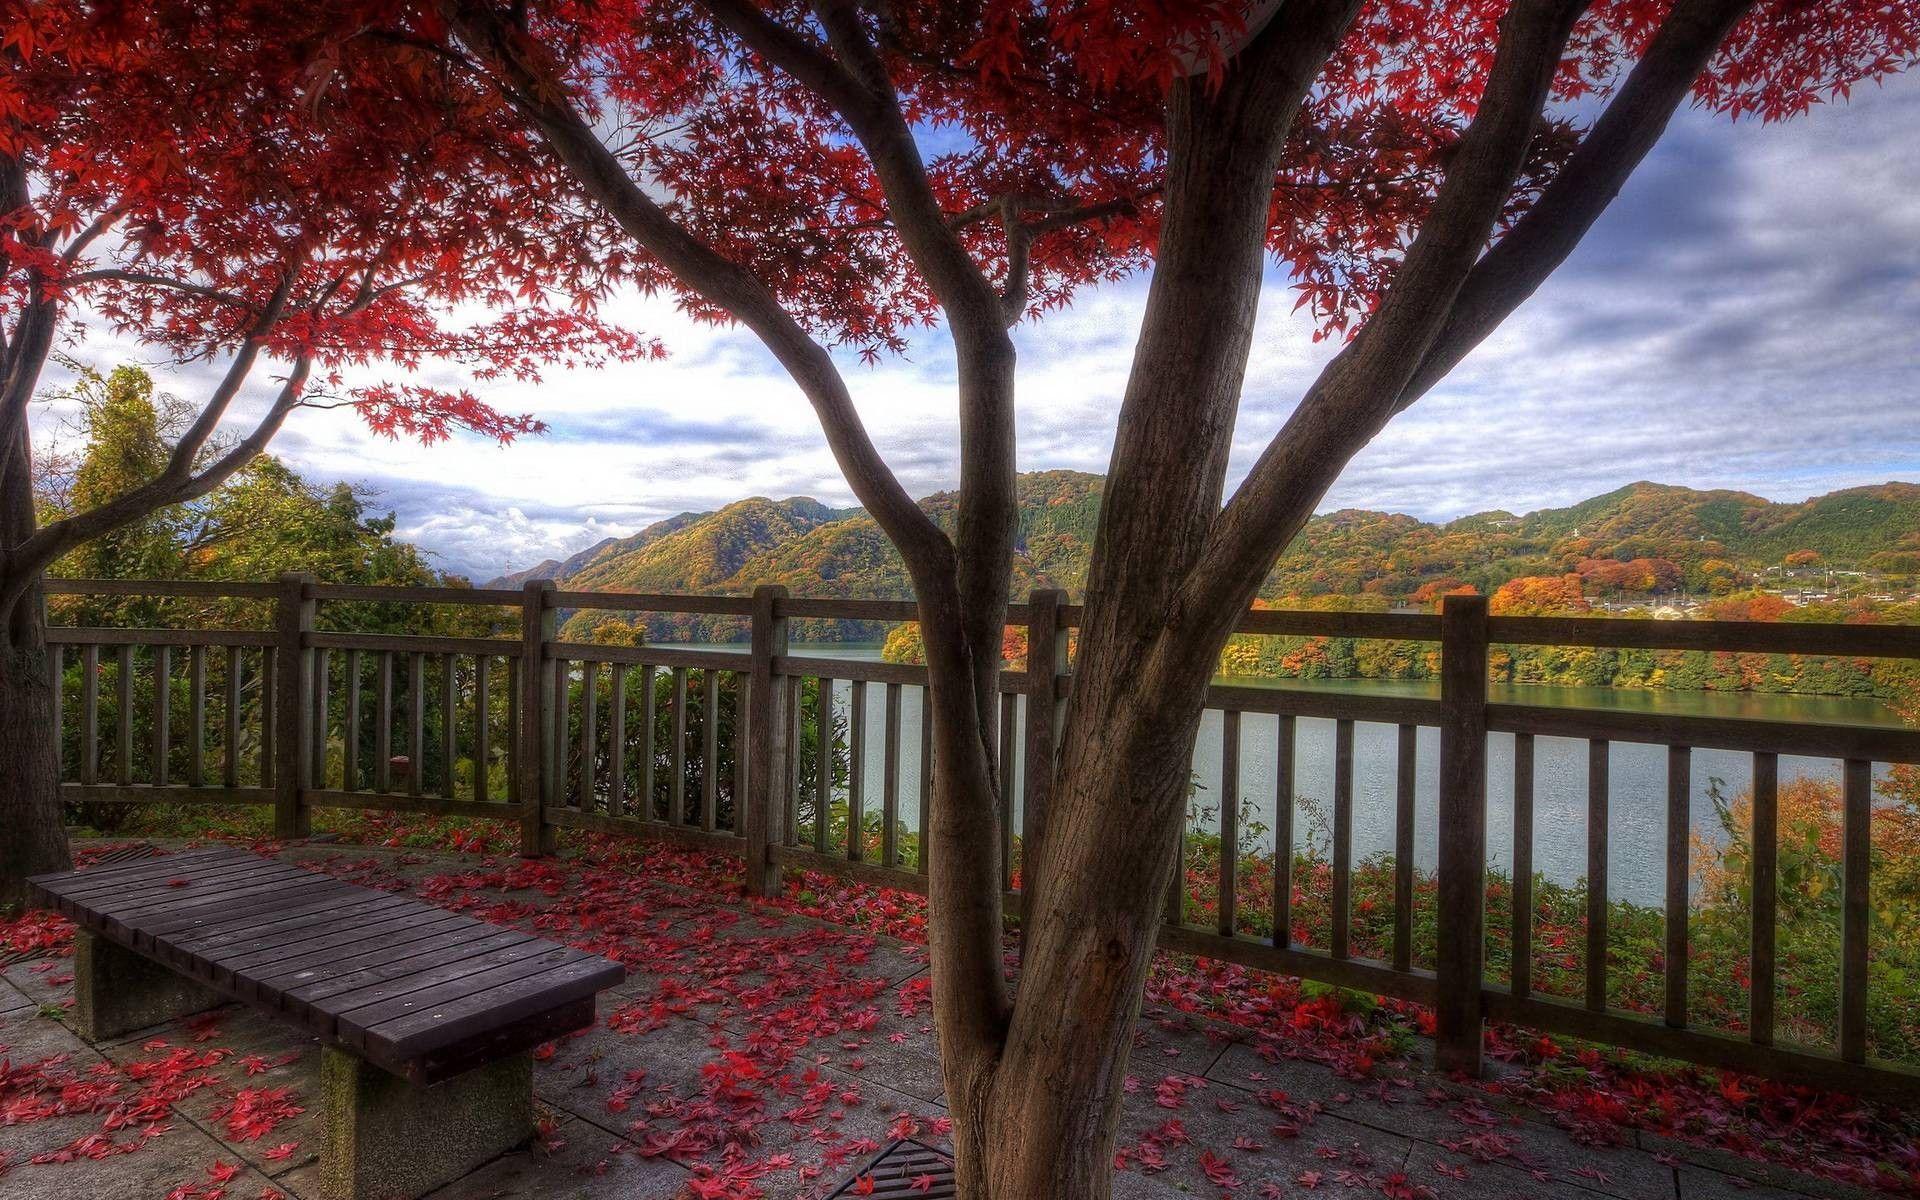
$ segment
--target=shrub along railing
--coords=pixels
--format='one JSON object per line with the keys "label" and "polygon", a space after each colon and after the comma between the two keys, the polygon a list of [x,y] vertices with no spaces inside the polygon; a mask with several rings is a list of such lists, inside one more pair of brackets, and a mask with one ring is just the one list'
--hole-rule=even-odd
{"label": "shrub along railing", "polygon": [[[1920,658],[1920,627],[1489,617],[1482,598],[1449,598],[1441,615],[1251,610],[1240,633],[1437,643],[1442,681],[1439,699],[1218,684],[1206,704],[1221,714],[1218,886],[1211,923],[1192,923],[1183,861],[1160,938],[1163,947],[1411,1001],[1435,1010],[1440,1064],[1477,1072],[1486,1018],[1699,1063],[1860,1092],[1920,1096],[1920,1075],[1869,1055],[1867,1013],[1875,764],[1920,763],[1920,730],[1490,703],[1487,668],[1489,644]],[[903,705],[924,709],[923,667],[793,653],[788,623],[811,618],[893,623],[915,619],[911,602],[800,599],[768,586],[746,598],[570,592],[535,582],[520,590],[327,586],[295,574],[273,583],[58,581],[53,595],[128,594],[269,602],[276,616],[269,631],[53,627],[61,667],[78,660],[79,696],[56,694],[56,729],[69,720],[62,764],[68,798],[89,803],[208,801],[272,805],[278,835],[304,836],[314,809],[378,809],[516,821],[525,853],[548,852],[559,828],[668,838],[742,857],[753,892],[774,890],[785,867],[924,892],[929,759],[926,721],[912,745]],[[1837,1038],[1830,1048],[1776,1042],[1779,755],[1839,759],[1844,782]],[[1691,759],[1696,748],[1752,755],[1751,937],[1746,1030],[1737,1036],[1702,1026],[1689,1004]],[[1615,742],[1666,747],[1664,1006],[1654,1020],[1609,1005],[1609,767]],[[1588,744],[1585,996],[1578,1003],[1535,989],[1535,738],[1579,738]],[[1028,635],[1026,669],[1002,672],[999,722],[1007,890],[1017,908],[1022,823],[1044,797],[1071,678],[1067,641],[1081,614],[1059,591],[1039,591],[1007,616]],[[1384,958],[1361,957],[1354,944],[1355,725],[1394,727],[1392,925]],[[1294,907],[1297,722],[1308,717],[1334,722],[1326,946],[1304,945]],[[1268,936],[1251,936],[1241,902],[1244,717],[1274,717],[1272,897]],[[555,622],[562,610],[729,615],[749,622],[752,640],[738,651],[559,641]],[[1513,735],[1512,968],[1503,981],[1486,972],[1488,734]],[[517,637],[398,636],[322,630],[322,606],[367,602],[492,607]],[[1439,731],[1432,967],[1415,962],[1416,784],[1420,728]],[[102,687],[109,688],[113,729],[101,730]],[[136,704],[148,712],[146,737],[135,739]]]}

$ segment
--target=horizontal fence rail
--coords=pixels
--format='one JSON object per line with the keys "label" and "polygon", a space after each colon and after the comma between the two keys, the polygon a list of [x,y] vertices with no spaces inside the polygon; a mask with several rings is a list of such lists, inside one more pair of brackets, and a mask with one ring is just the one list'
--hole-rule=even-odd
{"label": "horizontal fence rail", "polygon": [[[1875,770],[1920,761],[1920,730],[1492,702],[1488,688],[1489,646],[1530,645],[1863,658],[1920,658],[1920,627],[1491,617],[1480,597],[1449,597],[1441,614],[1250,610],[1237,626],[1244,635],[1431,642],[1441,683],[1439,699],[1219,683],[1207,689],[1202,751],[1218,767],[1196,802],[1159,937],[1162,947],[1407,1000],[1435,1010],[1440,1064],[1476,1072],[1487,1018],[1698,1063],[1861,1092],[1920,1097],[1920,1076],[1874,1056],[1868,1033]],[[271,629],[52,628],[56,727],[66,796],[77,803],[217,802],[271,806],[280,836],[304,836],[314,809],[371,809],[516,821],[524,853],[549,852],[560,828],[668,839],[741,857],[753,892],[776,890],[786,868],[925,892],[933,770],[925,668],[795,652],[791,621],[911,622],[912,602],[797,598],[771,585],[746,598],[562,591],[543,581],[515,590],[333,586],[294,574],[271,583],[55,580],[49,593],[253,601]],[[1781,757],[1834,760],[1842,783],[1836,1013],[1831,1046],[1795,1046],[1778,1036]],[[1693,781],[1699,754],[1744,755],[1751,783],[1750,943],[1744,1029],[1718,1030],[1700,1021],[1692,977]],[[1002,671],[991,736],[997,754],[1003,886],[1017,909],[1029,815],[1043,806],[1072,679],[1069,646],[1082,610],[1049,589],[1008,610],[1027,638],[1026,662]],[[1631,833],[1609,803],[1621,747],[1653,748],[1664,756],[1659,1002],[1648,1012],[1623,1008],[1609,951],[1614,840]],[[1536,867],[1546,746],[1584,742],[1585,944],[1566,951],[1583,972],[1578,994],[1551,994],[1542,973]],[[738,617],[751,638],[734,650],[560,640],[558,616],[576,610]],[[441,637],[323,630],[326,606],[364,602],[499,609],[496,636]],[[1488,931],[1489,743],[1511,744],[1509,916]],[[1386,812],[1388,850],[1363,856],[1354,824],[1363,802]],[[1323,796],[1300,785],[1310,755],[1325,761]],[[1505,970],[1489,971],[1488,945],[1505,943]],[[1424,838],[1436,867],[1423,877],[1416,860]],[[1257,760],[1271,772],[1253,788],[1245,764]],[[1390,905],[1357,899],[1362,878]],[[1360,763],[1377,783],[1365,797],[1356,783]]]}

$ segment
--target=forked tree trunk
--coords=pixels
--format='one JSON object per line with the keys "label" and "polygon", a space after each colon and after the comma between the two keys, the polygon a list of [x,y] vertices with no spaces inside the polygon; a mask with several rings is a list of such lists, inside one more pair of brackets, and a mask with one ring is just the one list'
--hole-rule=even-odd
{"label": "forked tree trunk", "polygon": [[[69,869],[71,861],[58,789],[58,748],[53,731],[53,663],[48,653],[42,572],[35,571],[10,607],[0,612],[0,911],[20,906],[25,900],[24,880],[31,874]],[[0,551],[22,544],[34,531],[36,522],[31,483],[31,461],[24,435],[8,448],[0,490]],[[10,594],[16,590],[8,585],[0,590]],[[15,580],[0,578],[0,586]]]}
{"label": "forked tree trunk", "polygon": [[53,736],[52,665],[45,641],[46,627],[39,586],[31,587],[6,627],[7,644],[0,654],[0,911],[20,907],[25,901],[24,879],[32,874],[68,869],[71,863],[58,789],[58,750]]}

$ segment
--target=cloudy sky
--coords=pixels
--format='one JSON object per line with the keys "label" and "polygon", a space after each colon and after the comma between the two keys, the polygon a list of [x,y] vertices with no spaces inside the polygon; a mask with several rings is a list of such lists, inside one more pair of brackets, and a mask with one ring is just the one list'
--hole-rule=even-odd
{"label": "cloudy sky", "polygon": [[[1638,479],[1746,490],[1780,500],[1889,479],[1920,480],[1920,152],[1920,80],[1907,79],[1781,127],[1682,116],[1574,258],[1494,338],[1351,464],[1323,506],[1393,509],[1432,519],[1495,508],[1522,511],[1574,501]],[[277,441],[275,450],[314,480],[348,479],[367,486],[443,567],[484,579],[690,509],[709,509],[748,495],[810,495],[837,506],[853,502],[805,402],[748,333],[692,327],[664,304],[630,299],[614,315],[668,342],[669,362],[549,375],[541,384],[489,386],[484,393],[500,408],[538,413],[552,431],[506,449],[469,439],[428,449],[371,438],[350,414],[301,412]],[[1016,331],[1021,360],[1019,467],[1103,471],[1146,283],[1138,279],[1084,293],[1070,310]],[[878,444],[916,496],[955,484],[952,357],[937,330],[917,341],[903,361],[844,365]],[[1251,463],[1324,359],[1277,271],[1270,279],[1236,437],[1233,480]],[[132,354],[96,329],[73,351],[105,367]],[[167,387],[191,398],[203,390],[204,376],[148,361]]]}

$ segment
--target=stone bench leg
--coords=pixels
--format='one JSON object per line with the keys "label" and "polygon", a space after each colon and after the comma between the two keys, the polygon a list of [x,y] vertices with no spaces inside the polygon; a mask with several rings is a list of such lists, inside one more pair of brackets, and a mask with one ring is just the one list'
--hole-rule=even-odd
{"label": "stone bench leg", "polygon": [[448,1183],[529,1140],[535,1132],[531,1053],[519,1053],[430,1087],[420,1087],[341,1050],[328,1046],[322,1049],[324,1136],[320,1168],[327,1200],[412,1200]]}
{"label": "stone bench leg", "polygon": [[230,1003],[226,997],[168,968],[87,930],[79,930],[76,935],[73,963],[75,998],[73,1021],[76,1032],[87,1041],[97,1042]]}

